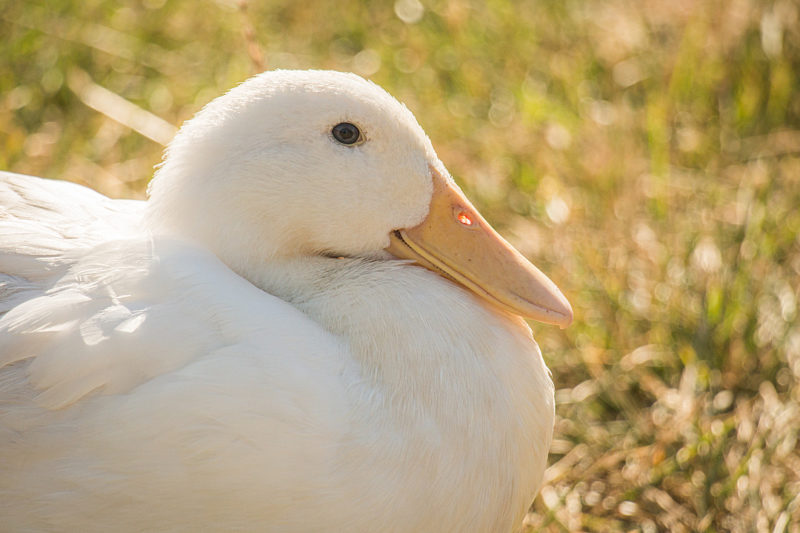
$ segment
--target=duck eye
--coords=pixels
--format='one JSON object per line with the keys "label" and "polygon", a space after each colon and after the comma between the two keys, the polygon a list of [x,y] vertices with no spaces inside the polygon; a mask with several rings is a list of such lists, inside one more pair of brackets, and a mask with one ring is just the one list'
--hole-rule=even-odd
{"label": "duck eye", "polygon": [[347,145],[352,145],[361,139],[361,133],[357,126],[351,123],[344,122],[336,125],[332,128],[331,133],[336,140],[342,144]]}

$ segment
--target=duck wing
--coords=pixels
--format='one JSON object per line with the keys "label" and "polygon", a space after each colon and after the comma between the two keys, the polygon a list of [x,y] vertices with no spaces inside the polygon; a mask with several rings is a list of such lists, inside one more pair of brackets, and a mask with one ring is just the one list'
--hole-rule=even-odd
{"label": "duck wing", "polygon": [[24,277],[36,282],[42,282],[58,272],[56,266],[63,263],[65,253],[71,250],[85,248],[116,238],[135,234],[138,230],[145,202],[132,200],[112,200],[92,190],[73,183],[39,178],[0,171],[0,273]]}
{"label": "duck wing", "polygon": [[[102,530],[117,522],[133,530],[147,529],[145,525],[194,516],[188,523],[253,524],[286,511],[278,495],[313,505],[314,480],[332,466],[333,447],[347,423],[341,382],[343,343],[289,304],[243,280],[209,252],[184,242],[149,236],[138,230],[142,203],[111,200],[74,185],[2,173],[0,189],[0,411],[0,513],[10,530]],[[152,501],[162,502],[157,509],[143,513]],[[253,471],[270,473],[266,479]]]}

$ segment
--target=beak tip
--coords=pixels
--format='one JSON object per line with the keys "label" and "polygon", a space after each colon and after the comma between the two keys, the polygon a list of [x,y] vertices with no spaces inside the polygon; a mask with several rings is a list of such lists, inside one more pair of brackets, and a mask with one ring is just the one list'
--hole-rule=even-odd
{"label": "beak tip", "polygon": [[561,305],[556,305],[554,310],[557,315],[557,319],[553,322],[561,329],[565,329],[572,324],[574,317],[572,306],[563,294],[559,290],[557,293],[559,302],[557,303]]}
{"label": "beak tip", "polygon": [[565,329],[571,325],[573,321],[574,316],[571,307],[568,309],[568,313],[565,313],[564,317],[559,324],[558,323],[560,329]]}

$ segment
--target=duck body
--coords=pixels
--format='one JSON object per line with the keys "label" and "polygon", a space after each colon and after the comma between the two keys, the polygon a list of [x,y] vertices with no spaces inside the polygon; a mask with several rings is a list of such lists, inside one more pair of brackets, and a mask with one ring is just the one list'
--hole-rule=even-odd
{"label": "duck body", "polygon": [[[0,518],[8,531],[233,531],[506,532],[518,527],[541,482],[554,423],[553,385],[527,323],[446,279],[407,261],[387,260],[383,252],[328,254],[226,253],[224,240],[209,238],[204,224],[199,231],[154,231],[153,202],[111,200],[76,185],[0,172],[0,342]],[[234,218],[224,232],[241,232]]]}

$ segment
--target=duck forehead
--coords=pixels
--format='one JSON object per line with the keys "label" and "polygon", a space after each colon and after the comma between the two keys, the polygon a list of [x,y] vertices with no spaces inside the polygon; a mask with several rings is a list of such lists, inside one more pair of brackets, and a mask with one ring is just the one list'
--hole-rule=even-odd
{"label": "duck forehead", "polygon": [[365,129],[371,129],[373,135],[386,131],[393,136],[399,135],[423,145],[430,145],[426,135],[411,112],[381,87],[354,74],[331,71],[269,71],[250,80],[229,93],[234,99],[246,102],[258,102],[264,121],[300,127],[316,124],[329,128],[339,122],[350,121]]}

